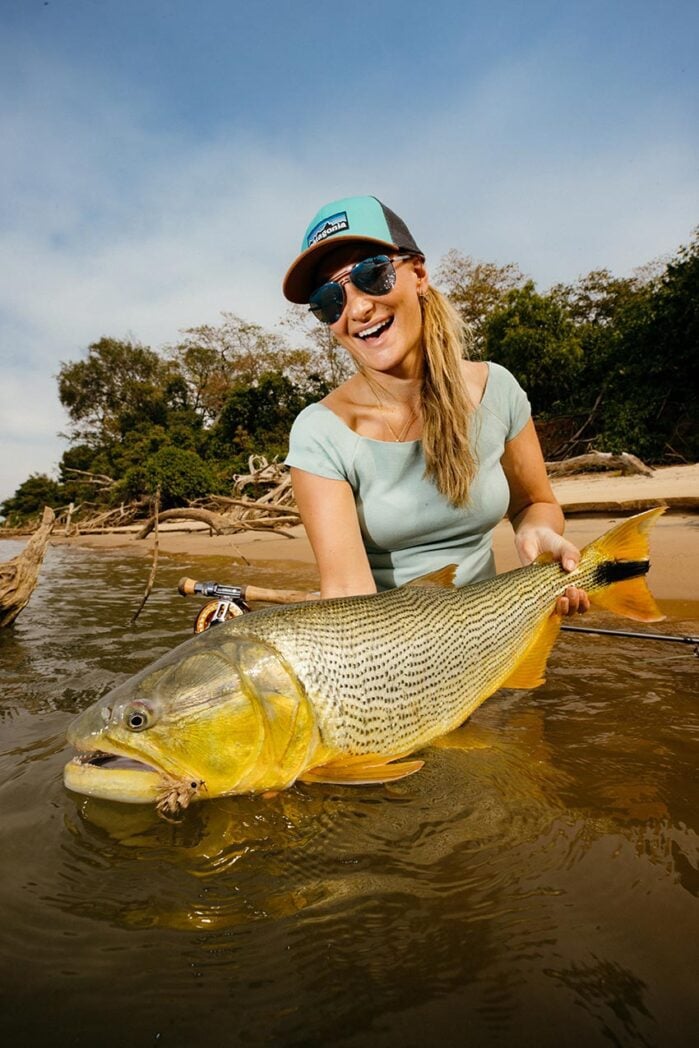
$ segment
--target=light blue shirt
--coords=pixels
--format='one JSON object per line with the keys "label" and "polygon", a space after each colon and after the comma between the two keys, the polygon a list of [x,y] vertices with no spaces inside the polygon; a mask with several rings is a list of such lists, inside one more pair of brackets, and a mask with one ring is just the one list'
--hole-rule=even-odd
{"label": "light blue shirt", "polygon": [[506,443],[522,431],[532,412],[526,395],[510,372],[491,361],[484,394],[471,419],[471,437],[478,467],[467,507],[453,507],[426,475],[421,441],[387,442],[361,436],[349,428],[333,411],[321,404],[310,405],[301,412],[292,426],[287,464],[319,476],[348,481],[354,493],[361,532],[373,575],[379,590],[395,587],[454,562],[459,565],[456,576],[457,586],[495,574],[491,532],[506,513],[509,502],[509,486],[500,462]]}

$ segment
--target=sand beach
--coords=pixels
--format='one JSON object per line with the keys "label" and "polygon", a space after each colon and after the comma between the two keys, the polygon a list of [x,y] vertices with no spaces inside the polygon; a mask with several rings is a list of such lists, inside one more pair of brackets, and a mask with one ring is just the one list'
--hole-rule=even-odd
{"label": "sand beach", "polygon": [[[621,517],[651,506],[666,503],[669,509],[655,527],[652,534],[650,585],[657,598],[667,600],[699,600],[699,464],[656,468],[651,476],[630,476],[607,472],[580,474],[552,481],[567,518],[567,535],[580,547],[602,533]],[[302,563],[309,566],[309,586],[314,578],[314,558],[303,526],[288,529],[283,535],[266,532],[248,532],[230,535],[211,535],[207,526],[190,522],[161,524],[158,538],[160,554],[175,555],[185,563],[191,557],[193,575],[197,556],[230,557],[232,564]],[[151,557],[155,539],[153,534],[142,540],[136,538],[138,527],[113,533],[70,536],[54,535],[50,541],[100,549],[126,548],[136,555]],[[504,571],[518,566],[509,523],[503,521],[495,531],[494,544],[498,571]]]}

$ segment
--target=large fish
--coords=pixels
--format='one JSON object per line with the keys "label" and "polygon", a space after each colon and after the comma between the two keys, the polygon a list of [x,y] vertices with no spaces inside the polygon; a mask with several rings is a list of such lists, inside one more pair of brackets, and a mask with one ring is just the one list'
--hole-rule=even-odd
{"label": "large fish", "polygon": [[125,802],[155,802],[162,813],[172,813],[201,798],[287,788],[297,780],[340,783],[383,782],[418,771],[422,760],[396,762],[455,728],[500,687],[533,688],[543,683],[546,661],[561,625],[552,608],[569,583],[587,589],[593,605],[647,622],[663,618],[642,578],[648,569],[648,530],[663,510],[654,509],[624,521],[585,548],[576,571],[566,573],[550,559],[458,589],[452,586],[453,566],[394,590],[375,595],[333,599],[264,610],[229,621],[193,637],[115,689],[77,718],[67,736],[79,754],[65,767],[65,784],[78,793]]}

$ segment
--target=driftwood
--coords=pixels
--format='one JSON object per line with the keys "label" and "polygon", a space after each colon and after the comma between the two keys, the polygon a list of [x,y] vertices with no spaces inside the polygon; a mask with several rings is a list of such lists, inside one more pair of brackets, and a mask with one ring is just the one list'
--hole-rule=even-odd
{"label": "driftwood", "polygon": [[546,462],[547,473],[553,477],[595,470],[621,470],[622,474],[633,475],[653,476],[653,470],[642,462],[638,457],[628,453],[614,454],[606,452],[593,451],[562,460]]}
{"label": "driftwood", "polygon": [[658,498],[650,497],[644,498],[617,500],[608,500],[562,503],[562,508],[566,517],[575,514],[585,514],[603,513],[607,515],[617,515],[632,514],[656,507],[664,507],[671,512],[697,513],[699,509],[699,496],[667,496]]}
{"label": "driftwood", "polygon": [[55,514],[51,508],[45,507],[40,525],[30,539],[25,548],[18,556],[0,565],[0,628],[11,624],[28,602],[35,587],[48,540],[55,522]]}
{"label": "driftwood", "polygon": [[207,524],[215,534],[223,534],[227,528],[229,523],[226,517],[212,511],[198,508],[182,508],[162,511],[156,516],[150,518],[136,535],[136,539],[143,539],[147,537],[156,525],[156,521],[162,522],[175,519],[193,520]]}
{"label": "driftwood", "polygon": [[130,621],[131,625],[135,624],[149,597],[154,584],[158,561],[159,553],[159,535],[158,528],[161,490],[158,486],[154,501],[153,511],[155,535],[155,539],[152,564],[144,595],[138,607],[132,616]]}

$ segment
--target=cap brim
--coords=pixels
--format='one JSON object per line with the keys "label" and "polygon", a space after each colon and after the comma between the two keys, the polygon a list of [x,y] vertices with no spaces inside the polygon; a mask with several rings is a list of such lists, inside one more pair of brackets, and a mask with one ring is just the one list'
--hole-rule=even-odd
{"label": "cap brim", "polygon": [[323,256],[344,245],[355,243],[367,243],[392,251],[400,250],[396,244],[374,238],[355,235],[347,236],[336,235],[311,246],[299,255],[290,266],[284,278],[282,287],[285,297],[293,303],[306,304],[315,288],[315,273]]}

